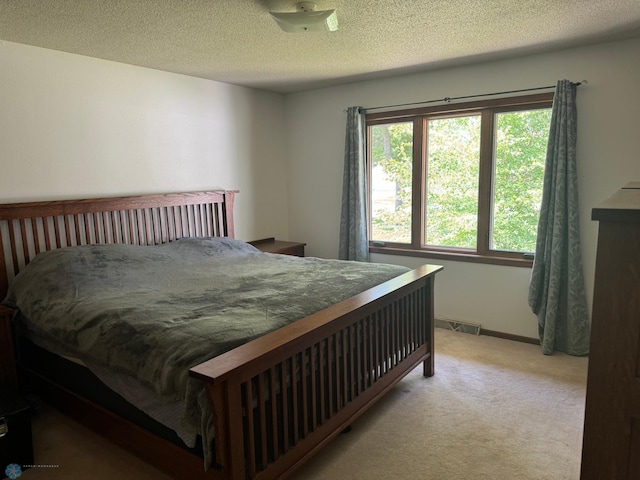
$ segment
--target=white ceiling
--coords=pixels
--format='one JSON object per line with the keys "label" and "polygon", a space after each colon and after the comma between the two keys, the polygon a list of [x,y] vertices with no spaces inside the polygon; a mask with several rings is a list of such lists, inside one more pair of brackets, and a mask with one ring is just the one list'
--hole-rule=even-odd
{"label": "white ceiling", "polygon": [[269,11],[294,11],[295,0],[0,0],[0,39],[15,42],[277,92],[293,92],[354,81],[425,70],[640,35],[640,0],[316,0],[319,10],[336,8],[339,21],[338,32],[292,34],[283,32],[269,15]]}

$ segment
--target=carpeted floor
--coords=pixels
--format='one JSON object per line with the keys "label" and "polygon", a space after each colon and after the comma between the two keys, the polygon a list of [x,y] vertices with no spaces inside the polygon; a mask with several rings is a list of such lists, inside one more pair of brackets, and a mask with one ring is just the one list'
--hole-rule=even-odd
{"label": "carpeted floor", "polygon": [[[538,346],[489,337],[436,329],[436,375],[430,379],[422,377],[420,367],[411,373],[379,403],[354,423],[352,431],[337,438],[293,476],[293,480],[402,479],[464,480],[575,480],[579,478],[586,377],[588,359],[558,354],[543,356]],[[21,475],[26,480],[89,479],[164,479],[169,478],[144,462],[47,406],[42,404],[33,418],[35,464],[54,466],[30,468]]]}

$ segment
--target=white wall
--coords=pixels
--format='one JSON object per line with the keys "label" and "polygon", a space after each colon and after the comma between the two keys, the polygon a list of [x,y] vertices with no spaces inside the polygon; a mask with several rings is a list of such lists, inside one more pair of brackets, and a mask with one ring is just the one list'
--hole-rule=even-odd
{"label": "white wall", "polygon": [[[220,83],[0,41],[0,198],[1,202],[223,188],[240,189],[236,211],[238,238],[249,239],[271,236],[307,242],[310,256],[337,257],[344,137],[345,108],[352,105],[375,106],[549,85],[561,78],[589,81],[578,92],[579,126],[578,154],[583,250],[589,304],[593,285],[597,227],[590,219],[590,209],[631,179],[640,180],[637,113],[640,106],[640,39],[631,40],[514,59],[359,83],[283,96]],[[483,324],[483,328],[530,337],[537,337],[536,317],[527,308],[529,269],[453,262],[431,261],[446,266],[437,279],[436,315]],[[415,266],[423,259],[378,255],[373,260]]]}
{"label": "white wall", "polygon": [[[367,107],[552,85],[559,79],[588,80],[588,84],[578,89],[578,159],[583,257],[589,305],[592,299],[597,231],[597,225],[590,220],[591,209],[628,181],[640,179],[640,148],[638,143],[640,100],[640,39],[629,40],[444,70],[421,74],[405,75],[288,95],[286,101],[290,187],[289,207],[290,239],[308,242],[307,254],[324,257],[336,257],[338,248],[344,138],[345,108],[354,105]],[[442,264],[446,267],[436,280],[436,315],[442,318],[453,318],[482,324],[484,328],[533,338],[537,337],[537,320],[526,305],[530,269],[420,259],[376,254],[374,260],[413,266],[422,263]]]}
{"label": "white wall", "polygon": [[288,237],[286,162],[283,131],[284,119],[284,96],[235,86],[13,43],[0,41],[0,202],[202,190],[218,188],[240,189],[236,209],[236,236],[246,240],[268,236]]}

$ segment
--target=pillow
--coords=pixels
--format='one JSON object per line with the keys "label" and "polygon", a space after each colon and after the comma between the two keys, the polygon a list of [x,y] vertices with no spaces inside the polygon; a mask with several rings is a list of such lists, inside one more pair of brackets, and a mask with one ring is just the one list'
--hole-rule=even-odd
{"label": "pillow", "polygon": [[245,253],[262,253],[259,249],[248,243],[228,237],[182,237],[177,241],[166,245],[175,248],[201,248],[205,249],[205,253],[209,255],[223,254],[233,254],[235,255]]}

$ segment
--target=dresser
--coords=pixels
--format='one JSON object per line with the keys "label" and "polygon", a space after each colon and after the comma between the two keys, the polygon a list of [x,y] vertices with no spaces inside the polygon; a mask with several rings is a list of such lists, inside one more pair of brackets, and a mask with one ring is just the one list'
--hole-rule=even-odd
{"label": "dresser", "polygon": [[592,211],[592,219],[599,222],[591,334],[582,458],[581,480],[640,480],[640,181],[628,184]]}

